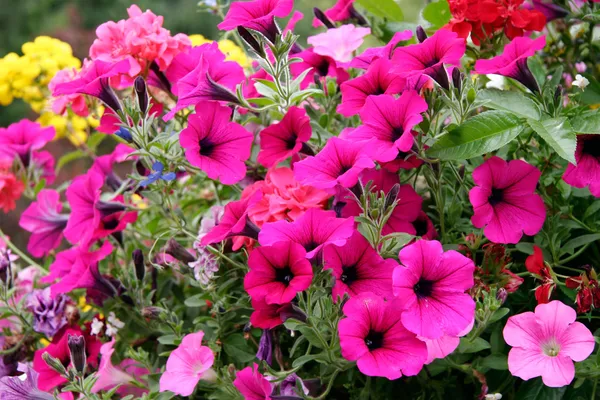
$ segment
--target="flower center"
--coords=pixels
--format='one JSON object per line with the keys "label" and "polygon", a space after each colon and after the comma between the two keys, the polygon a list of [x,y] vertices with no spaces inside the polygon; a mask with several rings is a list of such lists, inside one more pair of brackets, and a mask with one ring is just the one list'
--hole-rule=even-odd
{"label": "flower center", "polygon": [[429,60],[423,65],[427,68],[431,67],[435,65],[440,61],[437,57],[433,57],[433,58]]}
{"label": "flower center", "polygon": [[307,252],[309,252],[315,249],[319,246],[319,244],[312,240],[309,242],[308,242],[303,246]]}
{"label": "flower center", "polygon": [[401,138],[404,132],[404,130],[402,126],[398,126],[400,127],[394,127],[392,131],[392,135],[391,138],[394,142]]}
{"label": "flower center", "polygon": [[595,135],[591,135],[594,136],[588,139],[587,137],[583,142],[583,147],[582,152],[596,158],[600,158],[600,136]]}
{"label": "flower center", "polygon": [[275,280],[278,282],[282,283],[287,286],[294,277],[290,267],[286,266],[287,267],[280,268],[276,268],[275,271]]}
{"label": "flower center", "polygon": [[351,284],[358,279],[356,265],[353,265],[349,266],[343,266],[342,269],[342,273],[340,277],[340,280],[347,285]]}
{"label": "flower center", "polygon": [[413,289],[416,294],[418,298],[423,298],[431,296],[431,295],[433,288],[433,281],[426,280],[421,278],[415,285]]}
{"label": "flower center", "polygon": [[503,189],[493,188],[492,189],[491,193],[488,198],[488,202],[493,206],[497,205],[499,203],[503,200]]}
{"label": "flower center", "polygon": [[383,345],[383,341],[384,337],[383,333],[370,330],[368,334],[365,338],[365,343],[369,350],[375,350],[382,347]]}
{"label": "flower center", "polygon": [[320,76],[323,77],[327,76],[329,69],[329,61],[328,63],[327,59],[323,58],[323,59],[315,69]]}
{"label": "flower center", "polygon": [[200,155],[205,156],[209,156],[213,153],[215,146],[208,138],[204,138],[199,141],[199,145],[200,149],[199,151]]}
{"label": "flower center", "polygon": [[546,342],[546,343],[542,344],[542,350],[545,355],[551,357],[555,357],[559,354],[560,350],[560,345],[556,342],[555,338],[551,338],[551,339]]}
{"label": "flower center", "polygon": [[413,225],[416,231],[416,236],[423,236],[427,233],[428,229],[427,222],[425,219],[418,219],[413,222]]}
{"label": "flower center", "polygon": [[286,148],[288,150],[292,150],[295,146],[296,145],[297,137],[295,133],[291,133],[289,137],[285,140]]}

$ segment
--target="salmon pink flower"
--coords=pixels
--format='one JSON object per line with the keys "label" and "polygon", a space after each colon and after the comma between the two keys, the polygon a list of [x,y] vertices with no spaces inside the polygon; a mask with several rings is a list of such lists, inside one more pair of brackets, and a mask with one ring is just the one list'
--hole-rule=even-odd
{"label": "salmon pink flower", "polygon": [[385,46],[368,48],[358,56],[357,56],[350,62],[349,67],[355,68],[368,69],[371,64],[376,60],[380,58],[391,60],[395,49],[401,41],[409,40],[412,36],[412,31],[408,30],[400,32],[396,32],[390,41]]}
{"label": "salmon pink flower", "polygon": [[575,154],[577,165],[569,164],[563,176],[563,180],[568,184],[574,187],[581,188],[588,187],[592,195],[596,197],[600,197],[600,135],[577,135],[577,145]]}
{"label": "salmon pink flower", "polygon": [[122,396],[132,395],[141,397],[148,391],[137,387],[132,384],[133,381],[143,381],[141,376],[149,374],[149,371],[145,368],[137,366],[137,363],[131,359],[126,359],[122,361],[117,366],[113,365],[111,358],[114,352],[115,339],[113,338],[111,341],[103,344],[100,349],[100,362],[97,373],[97,379],[91,390],[92,393],[97,393],[102,390],[109,390],[120,384],[120,386],[115,392]]}
{"label": "salmon pink flower", "polygon": [[474,285],[473,277],[475,266],[472,260],[453,250],[444,252],[440,242],[420,240],[403,248],[399,254],[400,266],[394,270],[393,279],[393,290],[400,304],[405,310],[402,316],[402,322],[407,329],[424,338],[431,339],[436,339],[446,335],[457,336],[474,319],[475,303],[471,297],[465,292]]}
{"label": "salmon pink flower", "polygon": [[[63,115],[67,110],[68,105],[74,113],[85,118],[89,115],[89,110],[84,96],[80,94],[72,94],[70,95],[58,96],[51,99],[51,107],[54,114]],[[69,82],[77,78],[77,71],[73,68],[58,71],[56,74],[51,80],[48,85],[48,89],[53,93],[57,85],[65,82]]]}
{"label": "salmon pink flower", "polygon": [[386,302],[382,297],[366,292],[350,298],[343,308],[343,312],[346,317],[340,320],[338,328],[342,356],[348,360],[357,362],[358,369],[367,376],[381,376],[392,380],[400,378],[404,375],[409,376],[418,374],[427,358],[427,349],[425,343],[419,340],[416,335],[405,328],[401,322],[402,308],[395,300]]}
{"label": "salmon pink flower", "polygon": [[259,234],[259,243],[263,246],[268,246],[280,242],[290,241],[295,242],[304,247],[307,252],[306,257],[312,259],[318,256],[324,246],[331,244],[337,246],[341,246],[345,244],[354,231],[354,222],[352,218],[336,218],[335,212],[331,211],[326,211],[315,208],[311,208],[303,215],[294,222],[281,221],[265,224]]}
{"label": "salmon pink flower", "polygon": [[230,8],[223,21],[218,26],[219,29],[227,31],[235,29],[239,26],[257,31],[266,37],[273,44],[276,40],[276,36],[280,34],[279,29],[273,17],[284,18],[293,10],[293,0],[254,0],[252,1],[236,1],[232,3]]}
{"label": "salmon pink flower", "polygon": [[299,152],[310,138],[312,134],[312,130],[310,124],[310,119],[303,108],[291,106],[288,111],[280,122],[271,125],[260,132],[260,151],[258,155],[257,161],[261,164],[268,168],[278,163]]}
{"label": "salmon pink flower", "polygon": [[52,250],[57,248],[60,244],[63,235],[63,231],[66,227],[69,215],[59,213],[62,209],[62,205],[59,199],[59,193],[50,189],[44,189],[39,192],[37,196],[37,200],[30,205],[21,215],[19,226],[27,231],[32,232],[26,249],[35,257],[41,257],[48,254]]}
{"label": "salmon pink flower", "polygon": [[169,356],[166,366],[166,370],[162,375],[160,379],[160,392],[169,391],[182,396],[188,396],[192,394],[196,386],[201,379],[213,378],[215,372],[210,369],[214,362],[214,354],[210,348],[202,345],[202,340],[205,332],[200,332],[189,334],[183,337],[181,344]]}
{"label": "salmon pink flower", "polygon": [[352,61],[354,51],[358,49],[362,44],[365,36],[369,35],[371,32],[370,28],[358,27],[351,24],[343,25],[338,28],[329,29],[325,32],[317,35],[308,37],[307,43],[313,46],[315,53],[324,56],[330,57],[337,62],[343,64]]}
{"label": "salmon pink flower", "polygon": [[375,167],[370,155],[365,149],[365,145],[352,142],[335,137],[331,137],[328,141],[324,148],[315,156],[312,156],[294,164],[294,175],[299,182],[305,184],[318,188],[331,191],[338,185],[348,188],[353,187],[358,181],[359,174],[365,169]]}
{"label": "salmon pink flower", "polygon": [[409,151],[414,145],[412,129],[423,120],[422,114],[427,110],[428,106],[424,99],[419,96],[415,90],[406,91],[397,99],[390,95],[372,96],[368,97],[364,106],[359,113],[364,124],[348,133],[348,139],[353,141],[362,142],[370,141],[369,146],[373,146],[374,159],[379,162],[389,162],[395,159],[399,153]]}
{"label": "salmon pink flower", "polygon": [[536,51],[543,49],[546,43],[545,35],[534,39],[523,37],[518,37],[505,46],[504,52],[500,55],[488,60],[482,59],[476,61],[474,72],[480,74],[495,74],[500,75],[514,79],[521,83],[527,88],[533,92],[539,92],[539,86],[535,78],[528,67],[527,61],[528,57],[534,55]]}
{"label": "salmon pink flower", "polygon": [[25,186],[10,170],[12,162],[4,160],[0,160],[0,208],[5,214],[16,208],[16,201],[18,200],[25,189]]}
{"label": "salmon pink flower", "polygon": [[494,155],[473,171],[473,180],[477,186],[472,189],[469,194],[470,201],[474,209],[474,214],[471,220],[475,228],[481,228],[485,226],[484,233],[489,240],[496,243],[513,244],[518,243],[524,233],[528,235],[535,235],[540,231],[545,221],[546,213],[543,200],[535,191],[541,172],[533,166],[521,160],[513,160],[507,162]]}
{"label": "salmon pink flower", "polygon": [[281,304],[289,302],[295,298],[297,293],[305,290],[310,286],[313,276],[312,266],[306,258],[306,250],[300,245],[293,242],[280,242],[272,245],[259,247],[253,250],[248,259],[249,271],[244,278],[244,288],[253,299],[264,298],[267,304]]}
{"label": "salmon pink flower", "polygon": [[179,140],[184,149],[187,160],[193,165],[204,171],[210,179],[218,179],[225,184],[235,184],[244,178],[246,174],[246,168],[244,161],[249,158],[253,139],[253,135],[240,125],[230,121],[231,109],[214,102],[208,102],[196,107],[196,113],[189,116],[188,125],[180,134]]}
{"label": "salmon pink flower", "polygon": [[344,246],[327,246],[323,251],[324,270],[332,269],[332,274],[335,278],[335,284],[332,290],[332,295],[335,302],[342,298],[346,292],[351,298],[365,292],[370,292],[389,300],[393,298],[392,287],[392,276],[394,268],[399,264],[393,259],[383,259],[359,231],[355,231]]}
{"label": "salmon pink flower", "polygon": [[41,127],[39,123],[30,121],[26,119],[23,119],[18,122],[12,124],[5,128],[0,128],[0,159],[11,165],[16,156],[20,159],[24,166],[29,166],[34,151],[42,148],[55,137],[55,130],[52,126],[44,128]]}
{"label": "salmon pink flower", "polygon": [[553,290],[557,287],[554,281],[552,270],[549,265],[545,263],[542,250],[540,247],[533,245],[534,254],[527,257],[525,264],[528,271],[533,274],[542,281],[542,284],[535,289],[535,297],[539,305],[540,304],[549,303]]}
{"label": "salmon pink flower", "polygon": [[593,352],[595,344],[594,337],[587,327],[581,323],[576,321],[576,311],[559,301],[553,301],[546,304],[541,304],[536,307],[534,312],[527,312],[516,315],[509,318],[503,331],[505,342],[512,347],[508,356],[508,364],[511,374],[525,380],[541,376],[544,384],[550,387],[560,387],[570,384],[574,378],[575,372],[573,361],[580,362],[584,360]]}
{"label": "salmon pink flower", "polygon": [[270,396],[273,391],[273,385],[258,371],[258,366],[255,362],[252,366],[249,366],[241,370],[236,373],[236,378],[233,382],[233,384],[238,390],[244,398],[246,400],[268,400],[272,398]]}
{"label": "salmon pink flower", "polygon": [[295,78],[299,76],[308,69],[312,69],[312,73],[308,73],[300,85],[301,89],[308,87],[315,79],[315,77],[322,79],[328,76],[336,78],[337,83],[339,85],[348,80],[350,76],[344,68],[339,67],[334,59],[330,57],[317,54],[312,47],[294,55],[294,56],[303,60],[301,62],[290,64],[290,71]]}

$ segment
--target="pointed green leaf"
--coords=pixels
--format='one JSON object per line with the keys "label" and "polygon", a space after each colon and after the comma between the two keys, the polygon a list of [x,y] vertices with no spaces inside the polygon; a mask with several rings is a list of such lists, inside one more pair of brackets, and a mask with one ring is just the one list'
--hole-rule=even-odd
{"label": "pointed green leaf", "polygon": [[587,134],[600,134],[600,113],[596,111],[594,112],[583,114],[572,119],[571,124],[573,129],[576,133]]}
{"label": "pointed green leaf", "polygon": [[422,14],[423,18],[431,24],[430,29],[438,29],[447,24],[450,20],[452,16],[450,10],[447,0],[439,0],[434,2],[429,3],[423,10]]}
{"label": "pointed green leaf", "polygon": [[519,116],[527,118],[538,119],[540,118],[541,114],[539,107],[534,101],[525,95],[525,94],[513,91],[504,91],[496,89],[487,89],[479,92],[477,98],[477,100],[484,102],[484,107],[498,110],[511,112]]}
{"label": "pointed green leaf", "polygon": [[567,118],[561,117],[539,121],[528,119],[528,123],[532,129],[542,137],[546,143],[552,147],[557,152],[559,156],[573,164],[576,164],[575,154],[577,139],[576,135],[571,126]]}
{"label": "pointed green leaf", "polygon": [[374,15],[393,21],[402,21],[404,18],[403,13],[401,9],[397,3],[393,0],[357,0],[357,3],[361,5],[365,10]]}

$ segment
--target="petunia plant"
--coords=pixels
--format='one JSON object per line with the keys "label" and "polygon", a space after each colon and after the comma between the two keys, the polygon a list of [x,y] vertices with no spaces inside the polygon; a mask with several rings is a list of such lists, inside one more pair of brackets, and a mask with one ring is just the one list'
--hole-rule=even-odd
{"label": "petunia plant", "polygon": [[[0,129],[0,211],[12,213],[21,202],[18,227],[0,226],[0,399],[236,399],[259,400],[320,399],[595,399],[600,396],[600,283],[600,82],[599,1],[436,0],[423,7],[419,26],[405,21],[401,6],[392,0],[339,0],[329,9],[314,8],[311,17],[294,10],[294,0],[201,1],[198,7],[219,17],[217,42],[166,30],[161,17],[132,5],[125,19],[103,23],[81,68],[56,71],[46,84],[57,119],[88,113],[98,121],[73,152],[54,154],[45,146],[58,135],[55,128],[23,119]],[[88,163],[72,180],[60,173],[78,159]],[[313,25],[309,37],[297,35],[296,24]],[[18,243],[18,228],[29,235],[27,246]]]}

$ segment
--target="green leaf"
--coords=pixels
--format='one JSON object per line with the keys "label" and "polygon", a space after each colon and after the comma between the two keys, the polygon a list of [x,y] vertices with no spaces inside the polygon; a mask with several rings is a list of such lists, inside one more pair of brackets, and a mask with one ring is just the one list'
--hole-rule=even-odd
{"label": "green leaf", "polygon": [[61,168],[69,163],[81,158],[85,157],[86,155],[83,151],[79,150],[75,150],[64,155],[58,160],[57,165],[57,171],[61,169]]}
{"label": "green leaf", "polygon": [[484,107],[498,110],[511,112],[519,116],[527,118],[538,119],[540,118],[541,114],[539,107],[534,101],[522,93],[514,91],[504,91],[496,89],[488,89],[478,92],[477,100],[484,102]]}
{"label": "green leaf", "polygon": [[246,363],[251,361],[255,359],[255,355],[251,348],[249,347],[247,342],[244,338],[242,334],[237,333],[229,336],[224,339],[223,344],[223,348],[225,353],[233,359],[241,363]]}
{"label": "green leaf", "polygon": [[93,151],[95,151],[98,146],[107,136],[107,134],[101,132],[97,132],[91,135],[90,135],[86,143],[87,147]]}
{"label": "green leaf", "polygon": [[441,136],[433,146],[428,151],[428,156],[448,160],[460,160],[473,158],[496,150],[507,144],[515,138],[522,132],[523,128],[521,119],[511,113],[500,111],[488,111],[475,116],[451,131]]}
{"label": "green leaf", "polygon": [[172,334],[167,334],[169,335],[164,335],[157,338],[157,341],[162,344],[167,345],[178,345],[180,342],[176,335]]}
{"label": "green leaf", "polygon": [[46,179],[41,179],[35,186],[33,189],[34,190],[34,194],[37,196],[41,190],[45,188],[46,184]]}
{"label": "green leaf", "polygon": [[523,382],[518,391],[515,398],[517,400],[561,400],[569,386],[565,386],[560,388],[551,388],[543,384],[542,379],[540,378],[536,378],[531,380]]}
{"label": "green leaf", "polygon": [[198,294],[187,298],[185,299],[184,304],[188,307],[203,307],[207,304],[205,300],[201,298],[202,294]]}
{"label": "green leaf", "polygon": [[501,354],[493,354],[481,360],[481,365],[482,365],[491,369],[498,370],[508,370],[507,355]]}
{"label": "green leaf", "polygon": [[326,358],[325,354],[321,353],[321,354],[312,355],[312,354],[301,356],[297,358],[293,361],[292,367],[295,368],[303,365],[309,362],[314,361],[320,363],[325,363],[329,361]]}
{"label": "green leaf", "polygon": [[397,3],[393,0],[357,0],[357,3],[361,5],[367,11],[374,15],[394,21],[403,21],[404,17],[403,13],[401,9]]}
{"label": "green leaf", "polygon": [[570,124],[567,118],[563,117],[557,118],[547,119],[540,122],[532,119],[528,119],[528,123],[531,128],[543,138],[545,142],[549,145],[557,152],[559,156],[573,164],[576,164],[575,153],[577,141],[577,137]]}
{"label": "green leaf", "polygon": [[600,134],[600,113],[593,111],[595,112],[583,114],[576,117],[571,120],[571,124],[573,129],[576,133],[589,134]]}
{"label": "green leaf", "polygon": [[490,324],[500,320],[509,313],[510,309],[505,307],[502,307],[494,312],[494,313],[490,318],[488,322]]}
{"label": "green leaf", "polygon": [[447,0],[439,0],[434,2],[429,3],[423,10],[422,14],[423,18],[432,25],[428,28],[436,30],[442,27],[448,23],[451,18],[451,14]]}
{"label": "green leaf", "polygon": [[577,248],[587,244],[595,241],[600,240],[600,232],[595,234],[589,234],[580,236],[570,240],[564,245],[562,246],[561,250],[565,253],[572,254],[575,250]]}
{"label": "green leaf", "polygon": [[309,343],[315,347],[320,348],[324,348],[324,345],[311,327],[305,325],[303,326],[299,326],[298,329],[302,334],[304,336],[305,336]]}
{"label": "green leaf", "polygon": [[293,330],[291,331],[298,330],[298,327],[303,326],[306,324],[294,318],[289,318],[284,322],[284,326],[289,330]]}
{"label": "green leaf", "polygon": [[461,338],[458,350],[461,353],[475,353],[486,349],[490,349],[491,347],[490,343],[479,337],[472,341],[467,338]]}

